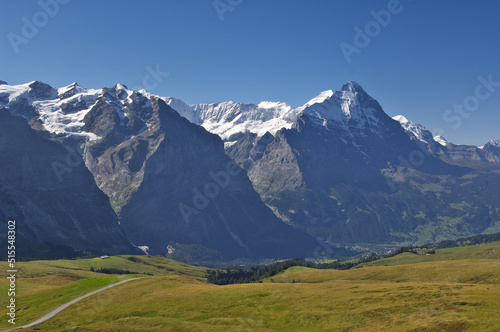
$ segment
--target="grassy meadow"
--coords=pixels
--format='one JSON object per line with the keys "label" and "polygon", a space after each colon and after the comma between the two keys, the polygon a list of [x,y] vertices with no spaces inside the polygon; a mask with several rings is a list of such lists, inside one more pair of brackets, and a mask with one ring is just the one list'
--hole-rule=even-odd
{"label": "grassy meadow", "polygon": [[[98,288],[124,279],[89,271],[90,267],[117,267],[141,273],[144,277],[91,296],[66,309],[52,319],[26,331],[305,331],[500,331],[500,241],[484,245],[437,250],[435,255],[418,255],[407,253],[365,264],[347,271],[331,270],[319,270],[301,267],[293,267],[260,283],[219,286],[205,283],[204,268],[194,267],[159,257],[135,256],[132,261],[128,256],[119,256],[104,260],[46,261],[19,263],[23,276],[18,278],[18,326],[32,321],[65,302]],[[0,326],[9,327],[5,318]],[[2,292],[0,299],[4,304],[6,298]],[[2,279],[1,286],[7,285]]]}

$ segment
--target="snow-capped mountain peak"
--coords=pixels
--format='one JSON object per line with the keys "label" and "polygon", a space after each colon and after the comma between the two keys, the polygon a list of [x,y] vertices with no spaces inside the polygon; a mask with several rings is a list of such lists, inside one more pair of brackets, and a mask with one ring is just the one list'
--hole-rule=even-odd
{"label": "snow-capped mountain peak", "polygon": [[116,101],[123,101],[130,97],[134,92],[134,91],[128,89],[125,85],[121,84],[116,84],[114,87],[110,88],[106,88],[102,89],[102,92],[107,98],[116,99]]}
{"label": "snow-capped mountain peak", "polygon": [[[361,132],[366,130],[379,133],[380,120],[387,117],[376,101],[368,95],[358,83],[352,81],[345,83],[339,91],[325,90],[300,107],[292,106],[284,102],[263,101],[257,104],[236,103],[232,101],[209,104],[201,104],[189,105],[177,98],[156,96],[144,90],[132,91],[122,84],[116,84],[113,88],[95,89],[85,89],[75,82],[65,87],[53,88],[49,85],[38,81],[22,84],[13,87],[6,84],[0,84],[0,106],[6,107],[16,105],[20,111],[18,115],[24,116],[29,122],[35,115],[48,131],[57,134],[87,136],[92,139],[98,138],[82,130],[84,118],[101,97],[116,108],[119,116],[124,120],[127,116],[127,107],[140,98],[148,99],[152,97],[160,98],[189,121],[202,126],[210,132],[218,135],[226,142],[234,141],[244,133],[248,132],[263,136],[268,132],[273,135],[282,128],[290,129],[301,114],[305,114],[318,126],[326,128],[341,128],[352,134],[356,131]],[[393,118],[420,141],[429,144],[434,141],[431,132],[401,115]],[[149,100],[143,104],[149,106]],[[38,114],[32,113],[34,108]]]}
{"label": "snow-capped mountain peak", "polygon": [[500,147],[500,140],[491,140],[487,143],[489,144],[496,147]]}
{"label": "snow-capped mountain peak", "polygon": [[184,117],[194,123],[202,126],[207,130],[220,136],[223,140],[228,141],[233,140],[237,135],[247,132],[255,133],[259,136],[263,136],[267,131],[274,135],[277,131],[283,128],[291,128],[302,108],[292,106],[282,102],[263,101],[258,104],[251,104],[237,103],[232,101],[210,104],[202,104],[188,105],[180,100],[172,97],[162,98],[165,102]]}
{"label": "snow-capped mountain peak", "polygon": [[4,104],[1,106],[5,106],[9,103],[14,102],[20,97],[24,95],[27,97],[27,94],[29,90],[29,86],[30,82],[25,84],[17,85],[12,86],[5,84],[0,85],[0,104]]}
{"label": "snow-capped mountain peak", "polygon": [[403,128],[408,132],[412,133],[417,139],[426,144],[430,144],[434,139],[432,133],[423,126],[410,120],[402,115],[397,115],[392,118],[400,123]]}
{"label": "snow-capped mountain peak", "polygon": [[319,95],[312,99],[303,106],[305,108],[311,106],[315,104],[319,104],[324,102],[325,100],[329,99],[333,96],[334,92],[335,91],[329,90],[328,90],[321,92]]}
{"label": "snow-capped mountain peak", "polygon": [[283,102],[264,101],[257,104],[250,104],[236,103],[232,101],[212,104],[202,104],[188,105],[180,100],[172,97],[161,98],[170,106],[184,117],[192,122],[202,126],[209,131],[218,135],[225,141],[233,140],[243,133],[250,132],[261,136],[268,132],[274,135],[279,130],[283,128],[290,129],[301,113],[307,114],[317,125],[327,128],[329,123],[334,122],[339,126],[362,129],[368,127],[374,129],[379,122],[380,117],[385,115],[376,101],[367,95],[361,86],[355,82],[346,82],[340,91],[327,90],[322,92],[300,107],[291,106]]}
{"label": "snow-capped mountain peak", "polygon": [[[134,92],[122,84],[117,84],[113,88],[97,89],[86,89],[75,82],[67,86],[55,89],[44,83],[37,81],[15,86],[0,85],[0,105],[7,106],[21,102],[36,109],[40,119],[48,131],[58,134],[67,134],[76,132],[82,127],[83,119],[100,97],[104,96],[107,101],[120,109],[131,102],[133,95],[141,95],[146,98],[157,97],[162,99],[179,113],[193,123],[203,126],[209,131],[218,135],[226,141],[242,133],[251,132],[261,136],[268,132],[274,135],[278,130],[291,127],[301,113],[306,109],[311,113],[315,113],[322,124],[325,119],[346,122],[352,119],[357,119],[356,110],[359,106],[359,93],[364,92],[358,84],[353,82],[346,83],[341,91],[326,90],[301,107],[291,106],[284,102],[263,101],[257,104],[236,103],[231,101],[211,104],[204,104],[188,105],[181,100],[171,97],[166,98],[153,95],[144,90]],[[29,109],[23,108],[23,112],[19,113],[30,121],[34,114]],[[122,112],[118,112],[121,118],[127,115]]]}
{"label": "snow-capped mountain peak", "polygon": [[490,140],[484,145],[478,148],[482,150],[492,148],[497,149],[495,148],[500,148],[500,140]]}
{"label": "snow-capped mountain peak", "polygon": [[[24,99],[29,101],[38,100],[57,97],[57,91],[49,85],[38,81],[33,81],[28,83],[17,85],[12,86],[6,85],[0,85],[0,103],[2,100],[4,105],[12,102],[16,102]],[[8,98],[8,102],[6,102],[6,98]]]}
{"label": "snow-capped mountain peak", "polygon": [[411,122],[409,119],[402,115],[398,115],[393,117],[391,117],[395,120],[401,123],[402,124],[407,124]]}
{"label": "snow-capped mountain peak", "polygon": [[59,88],[57,90],[59,98],[62,99],[68,98],[80,93],[86,93],[87,91],[88,90],[80,86],[75,82],[65,87]]}
{"label": "snow-capped mountain peak", "polygon": [[30,83],[29,84],[29,96],[33,99],[38,99],[38,100],[42,99],[53,98],[57,96],[57,92],[54,88],[47,84],[39,81],[34,81]]}
{"label": "snow-capped mountain peak", "polygon": [[119,84],[116,84],[114,88],[118,90],[128,90],[128,87],[122,84],[118,83]]}
{"label": "snow-capped mountain peak", "polygon": [[341,91],[357,92],[360,92],[365,93],[364,89],[358,83],[354,81],[349,81],[343,85]]}
{"label": "snow-capped mountain peak", "polygon": [[101,90],[85,89],[74,83],[64,87],[56,89],[47,84],[38,81],[34,81],[29,83],[14,86],[4,85],[0,85],[0,105],[11,108],[13,113],[23,117],[30,121],[35,117],[41,122],[46,130],[57,135],[73,135],[91,139],[97,139],[96,135],[82,131],[84,117],[95,103]]}
{"label": "snow-capped mountain peak", "polygon": [[443,137],[439,135],[438,135],[433,138],[434,140],[435,141],[443,146],[447,146],[445,145],[449,144],[449,141],[447,140]]}
{"label": "snow-capped mountain peak", "polygon": [[304,113],[310,116],[314,122],[327,128],[329,122],[335,122],[339,126],[346,128],[352,128],[361,129],[371,127],[372,129],[377,126],[381,117],[384,113],[376,101],[367,95],[365,91],[356,82],[349,82],[344,84],[341,90],[335,92],[328,90],[322,93],[304,105]]}

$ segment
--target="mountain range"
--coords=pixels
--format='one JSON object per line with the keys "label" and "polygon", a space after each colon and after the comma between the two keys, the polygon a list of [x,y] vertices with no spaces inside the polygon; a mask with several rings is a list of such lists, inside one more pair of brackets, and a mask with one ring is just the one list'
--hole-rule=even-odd
{"label": "mountain range", "polygon": [[139,250],[191,262],[221,261],[243,258],[254,259],[348,255],[350,250],[416,242],[429,242],[494,231],[500,228],[499,184],[500,180],[500,141],[490,141],[481,147],[452,144],[402,116],[390,118],[378,103],[355,82],[348,82],[338,91],[327,90],[299,108],[282,102],[262,102],[256,105],[230,102],[211,104],[188,105],[178,99],[153,95],[144,90],[132,91],[120,83],[112,88],[86,89],[75,83],[63,88],[54,88],[39,81],[13,86],[1,81],[0,86],[0,150],[5,157],[0,163],[0,215],[3,221],[15,218],[21,226],[20,235],[28,244],[41,246],[55,243],[98,253],[127,253]]}

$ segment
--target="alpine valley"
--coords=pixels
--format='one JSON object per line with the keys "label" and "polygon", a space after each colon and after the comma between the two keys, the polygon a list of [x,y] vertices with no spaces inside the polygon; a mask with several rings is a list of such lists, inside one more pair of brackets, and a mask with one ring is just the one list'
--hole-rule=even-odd
{"label": "alpine valley", "polygon": [[160,97],[143,90],[133,92],[120,83],[112,88],[86,89],[75,83],[57,89],[38,81],[12,86],[0,80],[0,221],[5,228],[8,220],[16,220],[17,240],[25,256],[58,258],[85,251],[94,254],[131,254],[143,251],[193,263],[313,257],[347,256],[361,250],[393,247],[415,243],[421,244],[500,231],[500,141],[491,141],[480,147],[456,145],[401,116],[392,118],[356,82],[348,82],[338,91],[327,90],[299,108],[280,102],[262,102],[257,105],[231,102],[191,105],[171,97]]}

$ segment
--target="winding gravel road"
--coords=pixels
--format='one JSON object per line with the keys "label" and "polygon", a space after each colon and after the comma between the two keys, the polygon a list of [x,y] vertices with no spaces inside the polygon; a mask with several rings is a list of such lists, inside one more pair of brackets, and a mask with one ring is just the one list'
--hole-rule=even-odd
{"label": "winding gravel road", "polygon": [[132,278],[104,287],[86,294],[66,303],[52,311],[36,321],[26,325],[2,331],[4,332],[11,331],[18,329],[23,329],[32,327],[42,323],[50,319],[68,307],[86,298],[103,291],[122,284],[133,280],[142,279],[140,278]]}

